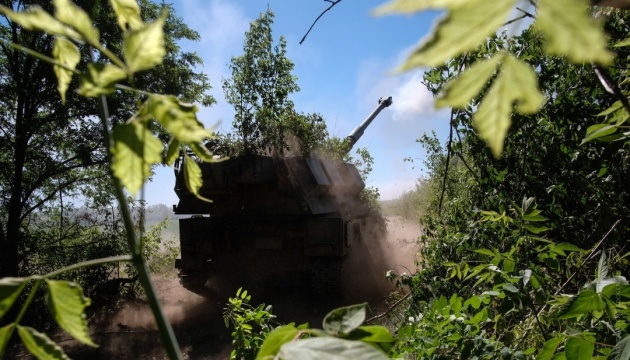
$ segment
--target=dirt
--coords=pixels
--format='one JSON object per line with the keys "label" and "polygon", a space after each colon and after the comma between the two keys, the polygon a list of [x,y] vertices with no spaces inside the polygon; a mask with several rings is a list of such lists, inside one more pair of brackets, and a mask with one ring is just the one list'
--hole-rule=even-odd
{"label": "dirt", "polygon": [[[256,305],[262,302],[273,305],[273,312],[281,323],[295,322],[299,323],[308,322],[312,327],[320,328],[323,317],[335,307],[368,301],[372,316],[385,310],[385,299],[395,287],[386,280],[384,275],[387,270],[392,270],[398,274],[413,272],[418,249],[416,243],[420,230],[419,224],[407,222],[397,217],[387,217],[387,232],[377,228],[369,229],[361,244],[352,244],[355,248],[344,264],[342,275],[342,298],[332,300],[314,297],[310,292],[298,287],[288,288],[276,288],[273,292],[261,293],[252,293],[252,302]],[[230,330],[225,327],[222,317],[224,302],[214,299],[203,298],[182,288],[176,277],[156,277],[154,280],[165,312],[174,329],[185,359],[228,359],[231,351]],[[106,322],[101,322],[91,327],[91,338],[99,344],[99,348],[91,348],[77,344],[61,335],[54,337],[73,359],[166,359],[153,318],[147,305],[143,303],[126,303]]]}

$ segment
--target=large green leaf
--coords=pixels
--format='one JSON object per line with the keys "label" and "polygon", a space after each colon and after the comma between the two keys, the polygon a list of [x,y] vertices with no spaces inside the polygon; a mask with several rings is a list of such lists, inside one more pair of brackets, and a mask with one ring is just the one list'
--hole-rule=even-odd
{"label": "large green leaf", "polygon": [[183,167],[184,165],[184,177],[186,186],[189,191],[194,195],[201,200],[208,202],[212,202],[212,201],[203,197],[198,193],[202,185],[201,169],[195,161],[186,154],[185,153]]}
{"label": "large green leaf", "polygon": [[56,19],[40,7],[41,6],[35,5],[29,6],[28,10],[21,12],[14,12],[10,9],[0,4],[0,12],[4,13],[10,20],[20,25],[25,29],[33,31],[38,31],[45,32],[51,35],[59,35],[78,39],[82,36],[77,32]]}
{"label": "large green leaf", "polygon": [[618,342],[609,354],[607,358],[609,360],[630,360],[630,335],[626,335],[623,339]]}
{"label": "large green leaf", "polygon": [[9,340],[13,332],[15,327],[15,323],[12,323],[8,325],[1,328],[0,329],[0,359],[2,359],[5,350]]}
{"label": "large green leaf", "polygon": [[110,94],[114,92],[116,83],[126,78],[127,74],[124,70],[112,64],[94,63],[89,63],[87,66],[87,72],[81,75],[81,85],[78,91],[79,94],[86,97],[96,97]]}
{"label": "large green leaf", "polygon": [[605,310],[605,303],[599,294],[592,290],[588,289],[580,292],[556,319],[568,319],[572,318],[595,311],[601,311]]}
{"label": "large green leaf", "polygon": [[613,55],[606,47],[607,42],[604,34],[600,27],[588,14],[589,0],[538,0],[537,15],[535,24],[545,36],[547,40],[546,50],[551,54],[565,55],[570,61],[579,64],[593,62],[603,64],[610,64]]}
{"label": "large green leaf", "polygon": [[138,4],[136,0],[109,0],[112,6],[117,17],[120,28],[124,31],[129,30],[127,29],[138,30],[144,26],[140,14],[140,10]]}
{"label": "large green leaf", "polygon": [[594,348],[594,343],[591,341],[589,341],[580,336],[570,336],[565,345],[565,352],[567,359],[576,360],[591,360],[593,354]]}
{"label": "large green leaf", "polygon": [[76,45],[64,37],[55,37],[52,54],[55,59],[69,68],[69,69],[63,67],[55,64],[53,68],[58,81],[58,90],[61,96],[62,103],[65,103],[67,89],[72,79],[73,73],[70,69],[74,69],[75,69],[81,58],[79,51]]}
{"label": "large green leaf", "polygon": [[165,128],[172,133],[177,140],[184,143],[202,142],[204,139],[212,137],[212,133],[205,129],[200,121],[196,118],[197,107],[191,104],[186,104],[178,101],[176,97],[172,96],[152,94],[146,102],[141,111],[141,116],[148,118],[154,118]]}
{"label": "large green leaf", "polygon": [[82,35],[82,38],[86,40],[91,44],[100,44],[100,37],[98,29],[94,28],[91,20],[88,14],[83,10],[77,6],[70,0],[52,0],[55,8],[55,17],[60,21],[70,26]]}
{"label": "large green leaf", "polygon": [[46,334],[41,333],[30,327],[25,327],[17,325],[18,333],[27,350],[39,360],[69,360],[69,357],[64,353],[62,348],[51,340]]}
{"label": "large green leaf", "polygon": [[386,327],[378,325],[368,325],[366,326],[361,326],[357,328],[351,332],[344,338],[348,340],[357,340],[367,342],[377,343],[382,342],[392,342],[396,340],[394,338]]}
{"label": "large green leaf", "polygon": [[162,159],[163,144],[145,127],[145,123],[136,122],[132,122],[127,124],[118,124],[114,127],[113,134],[113,145],[110,150],[112,154],[112,171],[133,196],[136,194],[151,173],[151,164],[160,163]]}
{"label": "large green leaf", "polygon": [[276,328],[268,334],[259,350],[255,359],[260,360],[268,357],[270,358],[276,355],[280,349],[282,345],[293,340],[299,331],[294,325],[287,325]]}
{"label": "large green leaf", "polygon": [[348,334],[360,326],[363,322],[365,320],[367,303],[360,304],[337,308],[326,315],[323,321],[323,329],[329,334],[333,335],[344,334]]}
{"label": "large green leaf", "polygon": [[630,285],[625,284],[621,282],[614,282],[616,283],[611,283],[605,286],[604,287],[601,293],[604,296],[611,298],[619,296],[620,297],[630,298]]}
{"label": "large green leaf", "polygon": [[471,0],[459,2],[457,6],[451,5],[448,14],[439,21],[429,37],[416,48],[401,67],[402,71],[421,66],[440,66],[446,61],[466,51],[475,49],[489,35],[495,32],[499,26],[505,22],[516,0],[489,1],[485,0]]}
{"label": "large green leaf", "polygon": [[22,291],[29,279],[27,278],[12,278],[9,277],[5,278],[0,278],[0,318],[2,318],[5,314],[11,307]]}
{"label": "large green leaf", "polygon": [[150,69],[162,63],[164,57],[166,53],[164,41],[164,33],[163,28],[166,17],[166,12],[162,16],[152,23],[146,25],[142,28],[125,33],[124,44],[124,51],[126,62],[130,72],[134,73],[138,71]]}
{"label": "large green leaf", "polygon": [[465,109],[468,105],[473,97],[479,94],[490,78],[495,72],[499,63],[504,57],[506,53],[498,53],[486,60],[476,62],[455,78],[446,83],[441,93],[436,100],[435,107],[442,107],[449,106],[454,108]]}
{"label": "large green leaf", "polygon": [[324,337],[322,338],[311,338],[303,340],[290,342],[283,345],[278,354],[278,359],[323,360],[321,359],[334,360],[384,360],[389,358],[386,355],[372,346],[362,342],[345,340],[332,337]]}
{"label": "large green leaf", "polygon": [[173,164],[178,157],[180,153],[181,148],[181,144],[177,139],[173,138],[172,138],[169,143],[166,151],[165,158],[165,163],[169,166]]}
{"label": "large green leaf", "polygon": [[560,343],[564,340],[565,336],[559,336],[546,341],[543,345],[543,347],[539,354],[536,356],[536,360],[550,360],[553,356],[556,350]]}
{"label": "large green leaf", "polygon": [[479,133],[479,137],[486,141],[496,158],[501,156],[504,140],[511,123],[510,117],[512,112],[513,104],[516,103],[516,111],[525,114],[533,114],[543,105],[544,97],[538,88],[536,74],[531,66],[512,56],[508,56],[504,59],[502,70],[495,80],[492,86],[480,104],[478,110],[473,116],[473,124]]}
{"label": "large green leaf", "polygon": [[84,296],[81,286],[76,283],[66,281],[46,280],[50,295],[49,308],[53,316],[60,327],[77,340],[84,344],[95,347],[98,347],[89,337],[88,327],[84,312],[85,308],[90,305],[91,301]]}
{"label": "large green leaf", "polygon": [[587,130],[587,136],[582,140],[581,145],[582,145],[593,140],[607,136],[616,132],[618,128],[616,125],[602,124],[594,124],[596,125],[589,126]]}

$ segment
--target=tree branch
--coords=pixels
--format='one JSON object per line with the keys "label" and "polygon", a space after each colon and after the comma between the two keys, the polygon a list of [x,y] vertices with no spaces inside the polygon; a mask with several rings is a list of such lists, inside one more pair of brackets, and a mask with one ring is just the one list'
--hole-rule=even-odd
{"label": "tree branch", "polygon": [[322,16],[336,5],[342,1],[343,0],[324,0],[325,2],[329,2],[331,5],[327,8],[317,17],[299,43],[301,45],[305,40],[308,35],[313,28],[314,26]]}

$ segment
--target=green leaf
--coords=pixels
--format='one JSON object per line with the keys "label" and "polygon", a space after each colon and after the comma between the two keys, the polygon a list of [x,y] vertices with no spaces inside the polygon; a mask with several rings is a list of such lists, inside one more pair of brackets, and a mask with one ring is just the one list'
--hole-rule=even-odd
{"label": "green leaf", "polygon": [[468,299],[464,302],[464,307],[471,306],[475,309],[479,309],[479,308],[481,304],[481,299],[480,297],[475,295]]}
{"label": "green leaf", "polygon": [[564,340],[565,336],[559,336],[545,342],[542,349],[538,355],[536,356],[536,360],[550,360],[553,356],[556,350],[560,343]]}
{"label": "green leaf", "polygon": [[622,108],[623,106],[621,102],[622,101],[617,100],[619,101],[614,102],[609,108],[597,114],[596,116],[604,116],[614,112]]}
{"label": "green leaf", "polygon": [[630,37],[620,41],[613,45],[613,47],[623,47],[630,46]]}
{"label": "green leaf", "polygon": [[100,44],[100,37],[98,29],[94,28],[91,20],[88,14],[83,10],[77,6],[70,0],[52,0],[55,8],[55,17],[63,23],[70,26],[83,36],[81,37],[91,44]]}
{"label": "green leaf", "polygon": [[361,325],[365,319],[367,303],[360,304],[337,308],[326,315],[323,321],[323,329],[329,334],[333,335],[344,334],[348,334]]}
{"label": "green leaf", "polygon": [[52,54],[55,59],[69,68],[69,69],[63,67],[56,64],[53,67],[56,76],[58,81],[58,90],[61,96],[62,103],[65,103],[66,97],[66,92],[72,79],[73,71],[69,70],[71,69],[75,69],[81,58],[78,48],[75,44],[63,37],[55,37]]}
{"label": "green leaf", "polygon": [[183,162],[184,168],[184,177],[186,186],[189,191],[199,199],[208,202],[212,202],[212,201],[203,197],[198,193],[202,185],[202,176],[201,170],[197,163],[185,153]]}
{"label": "green leaf", "polygon": [[11,307],[22,291],[24,287],[29,280],[28,278],[14,278],[9,277],[5,278],[0,278],[0,318],[2,318]]}
{"label": "green leaf", "polygon": [[26,11],[16,13],[1,4],[0,7],[0,12],[4,13],[10,20],[20,25],[25,29],[33,31],[38,31],[45,32],[51,35],[60,36],[65,36],[71,38],[78,39],[82,38],[80,34],[53,17],[39,6],[37,5],[30,5]]}
{"label": "green leaf", "polygon": [[624,338],[617,343],[608,356],[607,359],[612,360],[630,360],[630,335],[626,335]]}
{"label": "green leaf", "polygon": [[569,243],[564,242],[556,245],[556,247],[565,251],[576,252],[581,252],[582,250],[582,249],[574,245]]}
{"label": "green leaf", "polygon": [[506,290],[513,293],[518,293],[518,288],[511,284],[509,284],[505,283],[507,284],[502,284],[502,287]]}
{"label": "green leaf", "polygon": [[27,350],[39,360],[69,360],[69,357],[64,353],[62,348],[51,340],[46,334],[40,333],[30,327],[25,327],[18,325],[17,326],[18,333]]}
{"label": "green leaf", "polygon": [[588,127],[587,132],[587,136],[582,140],[581,145],[596,139],[613,134],[617,131],[617,125],[601,124],[597,124]]}
{"label": "green leaf", "polygon": [[456,7],[462,5],[469,0],[426,0],[422,1],[412,0],[393,0],[380,6],[373,11],[373,15],[379,16],[387,14],[396,13],[410,14],[424,10],[448,8]]}
{"label": "green leaf", "polygon": [[544,97],[538,88],[537,81],[537,76],[531,66],[512,56],[507,56],[504,61],[502,71],[497,77],[489,91],[481,102],[477,111],[473,116],[473,125],[479,133],[479,137],[486,141],[497,159],[502,153],[504,140],[511,123],[510,117],[513,105],[516,101],[516,110],[523,114],[533,114],[543,105]]}
{"label": "green leaf", "polygon": [[437,108],[450,106],[454,108],[465,109],[470,102],[472,98],[479,94],[490,78],[495,72],[499,63],[504,57],[506,53],[497,53],[489,59],[482,61],[478,61],[468,68],[455,78],[448,81],[444,86],[442,91],[436,100],[435,105]]}
{"label": "green leaf", "polygon": [[141,116],[148,118],[154,118],[174,136],[179,142],[188,143],[201,142],[205,139],[210,138],[214,135],[204,128],[203,125],[196,117],[197,107],[191,104],[180,103],[177,98],[172,96],[152,94],[142,107],[141,112]]}
{"label": "green leaf", "polygon": [[189,143],[189,145],[193,151],[202,161],[207,162],[216,162],[217,159],[214,158],[212,153],[202,144],[197,142],[191,142],[193,143]]}
{"label": "green leaf", "polygon": [[3,355],[5,351],[7,345],[13,332],[15,327],[15,323],[12,323],[8,325],[1,328],[0,329],[0,359],[3,358]]}
{"label": "green leaf", "polygon": [[538,226],[528,225],[524,225],[524,228],[528,231],[535,234],[539,234],[546,231],[550,230],[550,228],[545,226]]}
{"label": "green leaf", "polygon": [[576,360],[591,360],[594,350],[594,343],[583,338],[578,336],[570,336],[565,345],[565,352],[567,359]]}
{"label": "green leaf", "polygon": [[341,360],[355,360],[359,359],[364,360],[384,360],[389,358],[386,355],[370,345],[359,341],[352,341],[331,337],[324,337],[322,338],[312,338],[286,343],[280,349],[278,356],[279,359],[322,360],[320,359]]}
{"label": "green leaf", "polygon": [[157,20],[152,23],[146,25],[140,29],[125,33],[124,42],[124,52],[127,65],[131,74],[138,71],[150,69],[162,63],[164,57],[166,53],[164,41],[164,33],[163,28],[167,13],[163,13]]}
{"label": "green leaf", "polygon": [[562,313],[556,319],[568,319],[580,316],[580,315],[587,314],[593,311],[601,311],[605,310],[605,304],[600,295],[592,290],[583,290],[574,299]]}
{"label": "green leaf", "polygon": [[126,78],[127,76],[126,72],[122,69],[112,64],[94,63],[88,63],[87,68],[88,72],[81,75],[81,85],[78,91],[79,94],[86,97],[97,97],[101,95],[107,95],[114,92],[116,83]]}
{"label": "green leaf", "polygon": [[607,42],[605,36],[600,27],[588,14],[589,0],[540,0],[537,4],[537,16],[535,24],[545,36],[547,41],[546,49],[548,53],[566,56],[572,62],[579,64],[593,62],[603,64],[610,64],[614,55],[606,47]]}
{"label": "green leaf", "polygon": [[353,340],[367,342],[378,343],[382,342],[386,343],[395,341],[395,339],[386,327],[378,325],[370,325],[366,326],[361,326],[351,332],[344,338],[348,340]]}
{"label": "green leaf", "polygon": [[618,296],[628,298],[630,298],[630,285],[623,284],[619,283],[612,283],[605,286],[602,291],[602,295],[610,298],[614,296]]}
{"label": "green leaf", "polygon": [[439,21],[429,37],[416,49],[412,53],[399,70],[404,71],[416,67],[441,65],[446,61],[466,51],[474,49],[500,26],[505,22],[511,10],[515,4],[516,0],[489,1],[485,0],[468,0],[470,1],[452,2],[448,14]]}
{"label": "green leaf", "polygon": [[50,296],[49,309],[59,326],[74,338],[82,343],[90,346],[97,347],[92,341],[89,336],[88,327],[84,312],[85,308],[91,304],[90,299],[85,297],[82,289],[80,285],[74,282],[50,280],[46,280]]}
{"label": "green leaf", "polygon": [[109,0],[112,6],[117,17],[118,23],[121,29],[124,31],[129,30],[127,29],[138,30],[144,26],[140,14],[140,10],[138,4],[136,0]]}
{"label": "green leaf", "polygon": [[280,349],[281,346],[286,343],[292,341],[299,332],[299,330],[293,325],[285,325],[287,326],[282,326],[275,329],[267,335],[256,356],[257,360],[263,359],[266,357],[270,358],[276,355]]}
{"label": "green leaf", "polygon": [[[134,122],[126,124],[118,124],[114,127],[113,134],[113,145],[110,150],[112,154],[112,171],[133,196],[136,194],[151,173],[151,164],[160,163],[162,159],[163,144],[146,128],[144,123]],[[201,174],[199,170],[199,179]]]}
{"label": "green leaf", "polygon": [[179,156],[181,143],[176,139],[172,138],[169,143],[167,149],[165,159],[166,164],[170,166],[171,165],[173,164],[178,157]]}
{"label": "green leaf", "polygon": [[484,255],[493,256],[497,255],[491,250],[487,249],[475,249],[474,252]]}

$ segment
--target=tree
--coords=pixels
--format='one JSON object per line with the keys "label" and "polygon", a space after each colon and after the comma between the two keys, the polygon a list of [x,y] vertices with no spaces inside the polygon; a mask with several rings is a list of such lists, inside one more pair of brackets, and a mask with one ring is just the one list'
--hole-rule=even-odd
{"label": "tree", "polygon": [[[97,206],[102,206],[112,200],[112,185],[107,173],[105,149],[99,123],[92,119],[98,114],[96,100],[85,99],[77,94],[78,83],[76,79],[71,82],[62,103],[59,98],[55,73],[51,66],[10,46],[8,42],[25,45],[34,50],[48,55],[57,48],[53,36],[22,30],[21,26],[5,17],[0,33],[0,110],[0,218],[0,276],[18,276],[24,255],[19,248],[29,234],[28,219],[46,206],[63,208],[64,200],[81,195],[84,201],[94,201]],[[180,39],[198,40],[199,35],[188,27],[175,15],[173,6],[142,1],[141,6],[144,17],[148,20],[156,20],[164,9],[168,11],[165,29],[166,39],[165,43],[166,55],[163,63],[153,70],[138,74],[132,84],[148,91],[179,95],[186,101],[211,105],[215,100],[205,92],[210,89],[207,76],[191,70],[202,61],[195,53],[182,52],[177,44]],[[121,56],[122,32],[118,26],[116,18],[110,9],[101,7],[99,2],[82,1],[77,4],[93,14],[94,23],[102,30],[101,40],[106,48]],[[138,97],[134,94],[118,92],[111,95],[110,117],[113,123],[121,123],[133,115]],[[7,4],[15,11],[25,10],[26,5],[21,1],[12,1]],[[84,61],[92,55],[86,47],[80,50]],[[39,251],[46,251],[40,245],[46,242],[37,241],[31,245]]]}
{"label": "tree", "polygon": [[293,102],[288,99],[291,93],[299,91],[296,77],[291,74],[294,64],[286,56],[286,41],[282,35],[274,46],[271,27],[273,23],[274,14],[270,8],[250,24],[250,29],[246,33],[243,47],[244,55],[233,57],[229,66],[232,72],[232,79],[223,79],[223,88],[228,102],[234,106],[236,112],[233,125],[237,133],[242,138],[244,153],[258,153],[271,150],[282,151],[288,148],[284,133],[288,131],[288,118],[294,118]]}

